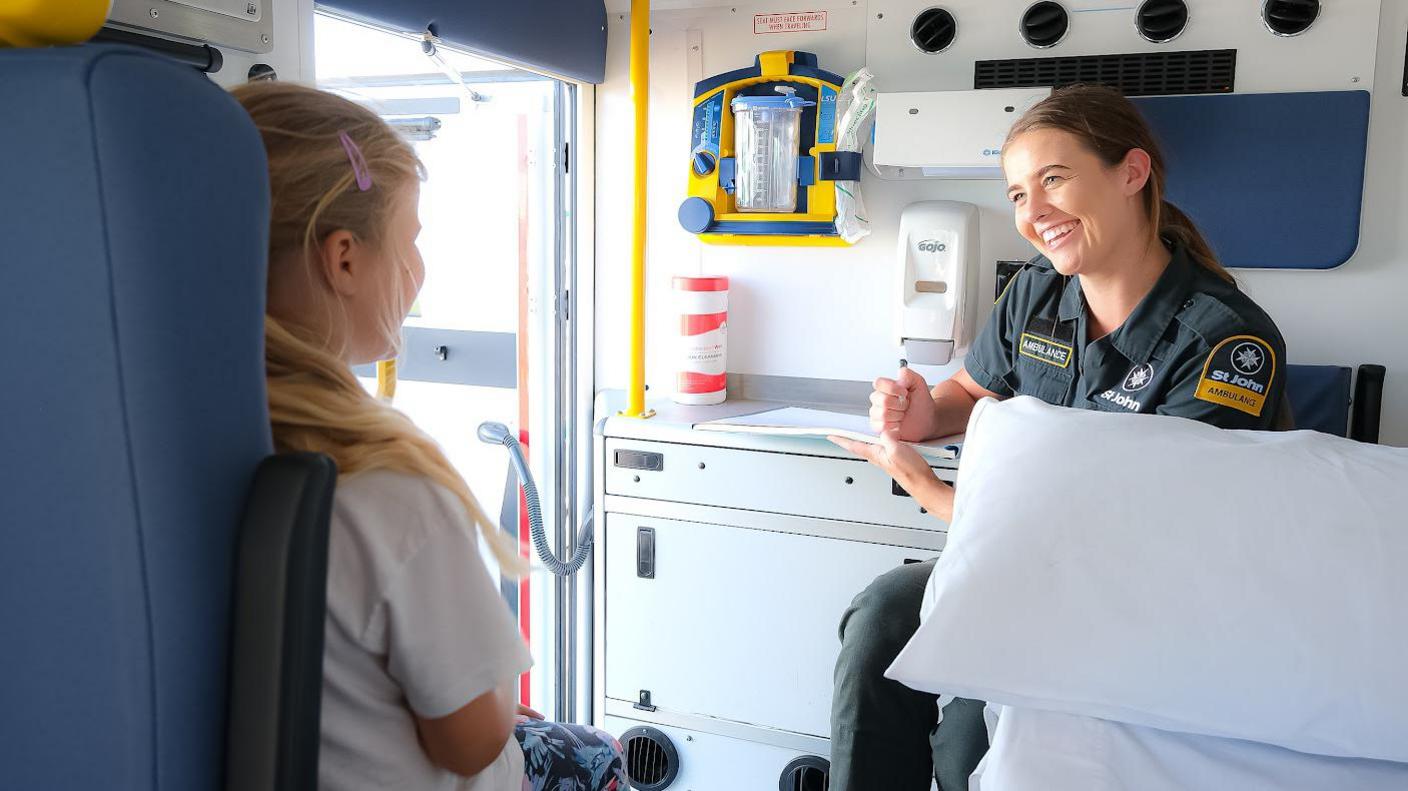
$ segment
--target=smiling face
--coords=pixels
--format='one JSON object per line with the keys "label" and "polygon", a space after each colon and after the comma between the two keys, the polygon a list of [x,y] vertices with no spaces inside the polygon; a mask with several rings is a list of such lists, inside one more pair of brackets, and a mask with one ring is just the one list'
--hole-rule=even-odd
{"label": "smiling face", "polygon": [[1037,128],[1022,133],[1010,141],[1003,151],[1003,167],[1009,187],[1008,198],[1013,203],[1016,228],[1064,275],[1106,273],[1125,256],[1137,253],[1145,245],[1149,230],[1142,192],[1149,177],[1149,155],[1141,149],[1132,149],[1116,165],[1108,166],[1072,134],[1058,129]]}

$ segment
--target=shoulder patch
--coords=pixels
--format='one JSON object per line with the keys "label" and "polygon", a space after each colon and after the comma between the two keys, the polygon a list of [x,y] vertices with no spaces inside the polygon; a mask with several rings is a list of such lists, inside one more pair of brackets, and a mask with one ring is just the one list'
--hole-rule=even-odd
{"label": "shoulder patch", "polygon": [[1257,417],[1261,416],[1275,375],[1277,363],[1273,346],[1255,335],[1235,335],[1225,339],[1213,347],[1207,358],[1194,395],[1198,399],[1235,409]]}

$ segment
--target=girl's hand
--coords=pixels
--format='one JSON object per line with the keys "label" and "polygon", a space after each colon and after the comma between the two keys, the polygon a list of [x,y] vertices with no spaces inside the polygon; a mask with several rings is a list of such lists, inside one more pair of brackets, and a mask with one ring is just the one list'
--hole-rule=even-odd
{"label": "girl's hand", "polygon": [[540,720],[545,719],[543,715],[535,710],[522,704],[517,704],[517,715],[531,719]]}

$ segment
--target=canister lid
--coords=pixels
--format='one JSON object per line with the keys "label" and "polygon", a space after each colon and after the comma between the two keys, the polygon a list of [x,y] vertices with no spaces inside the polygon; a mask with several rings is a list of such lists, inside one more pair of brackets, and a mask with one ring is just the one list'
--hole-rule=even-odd
{"label": "canister lid", "polygon": [[757,96],[735,96],[730,105],[734,112],[750,109],[799,109],[815,105],[815,103],[796,96],[795,89],[784,86],[777,86],[775,90],[780,95],[772,96],[765,95]]}

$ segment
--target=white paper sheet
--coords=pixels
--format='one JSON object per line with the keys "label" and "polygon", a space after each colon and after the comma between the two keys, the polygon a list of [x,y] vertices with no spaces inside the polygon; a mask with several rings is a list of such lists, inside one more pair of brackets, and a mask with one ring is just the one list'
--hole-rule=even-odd
{"label": "white paper sheet", "polygon": [[[867,417],[858,415],[806,408],[788,407],[742,416],[695,424],[694,428],[698,430],[820,437],[835,436],[878,445],[879,434],[872,430]],[[962,434],[921,443],[909,443],[927,457],[938,459],[957,459],[961,450]]]}

